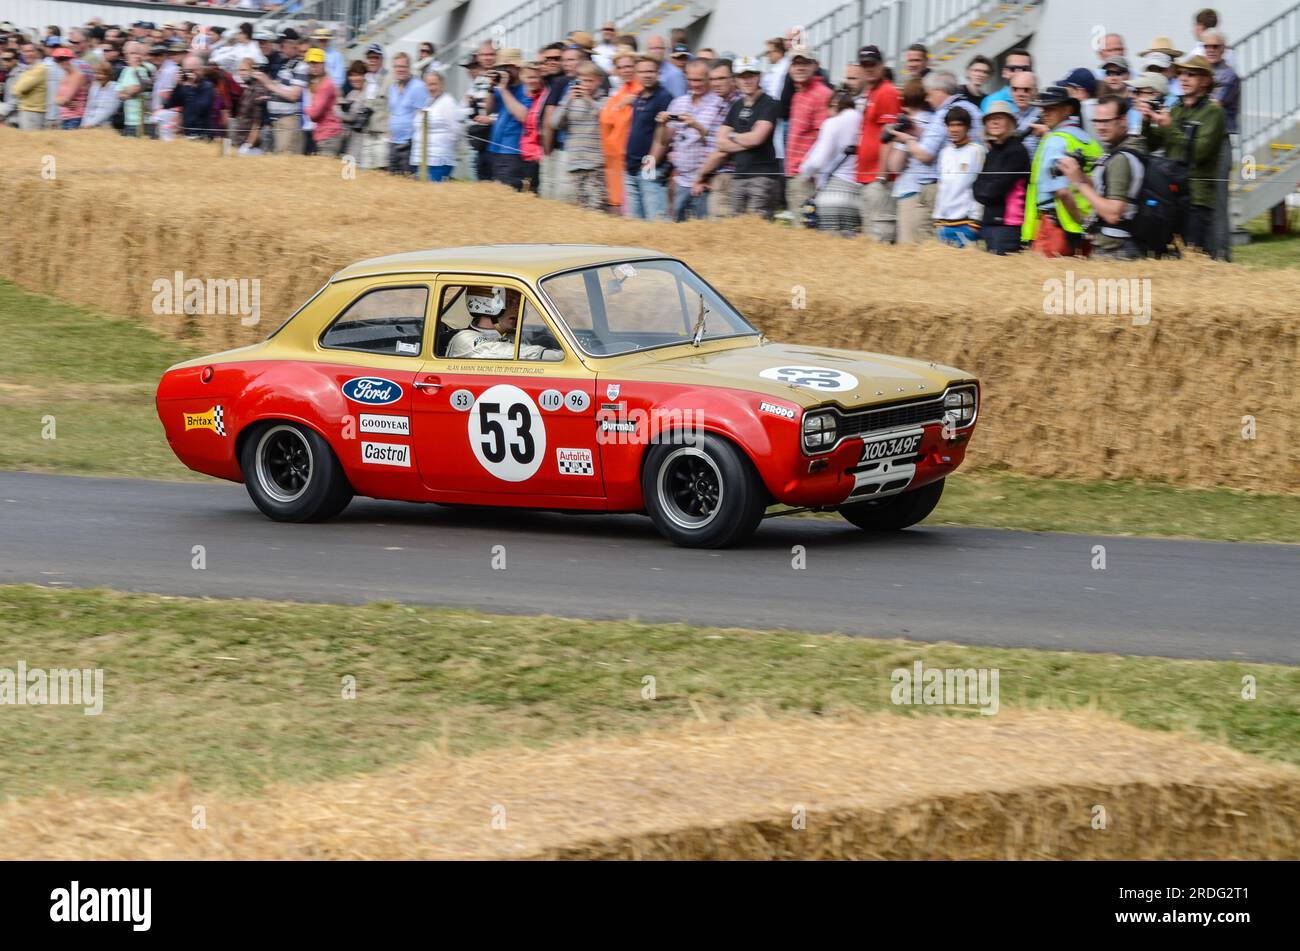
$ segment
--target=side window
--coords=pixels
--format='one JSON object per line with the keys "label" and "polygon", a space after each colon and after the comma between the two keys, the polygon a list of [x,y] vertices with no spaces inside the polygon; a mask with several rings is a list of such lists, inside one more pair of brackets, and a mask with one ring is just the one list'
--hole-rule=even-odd
{"label": "side window", "polygon": [[320,342],[323,348],[361,351],[366,353],[417,357],[421,354],[428,295],[427,287],[404,287],[373,290],[354,301],[322,334]]}
{"label": "side window", "polygon": [[558,361],[563,359],[563,352],[560,344],[546,324],[532,301],[525,298],[520,326],[519,360],[535,360]]}
{"label": "side window", "polygon": [[444,285],[440,301],[434,351],[436,357],[452,359],[514,359],[518,321],[522,294],[516,289],[500,285],[466,285]]}

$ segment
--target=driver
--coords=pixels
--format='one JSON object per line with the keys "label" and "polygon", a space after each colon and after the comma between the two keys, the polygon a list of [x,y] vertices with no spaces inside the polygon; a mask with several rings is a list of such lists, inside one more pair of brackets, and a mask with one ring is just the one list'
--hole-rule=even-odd
{"label": "driver", "polygon": [[[471,316],[471,325],[453,335],[447,349],[447,358],[514,359],[514,339],[519,314],[520,292],[499,286],[488,287],[476,286],[466,289],[466,307]],[[520,344],[519,359],[556,361],[562,359],[562,351],[543,347],[537,344]]]}

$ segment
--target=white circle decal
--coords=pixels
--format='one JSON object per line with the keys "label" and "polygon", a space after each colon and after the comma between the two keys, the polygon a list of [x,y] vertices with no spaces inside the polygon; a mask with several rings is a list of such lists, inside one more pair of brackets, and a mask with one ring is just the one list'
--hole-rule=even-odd
{"label": "white circle decal", "polygon": [[555,411],[560,409],[564,402],[564,396],[558,389],[547,389],[540,394],[538,402],[542,409],[548,411]]}
{"label": "white circle decal", "polygon": [[455,410],[466,411],[473,407],[474,399],[472,392],[466,389],[459,389],[450,394],[450,404]]}
{"label": "white circle decal", "polygon": [[543,418],[535,403],[521,388],[507,384],[499,384],[490,387],[478,397],[468,419],[468,436],[475,456],[483,467],[494,477],[506,482],[524,482],[536,473],[546,453],[546,434]]}
{"label": "white circle decal", "polygon": [[824,392],[841,392],[856,389],[859,385],[858,379],[851,374],[840,370],[811,366],[782,366],[765,369],[760,372],[760,377]]}
{"label": "white circle decal", "polygon": [[590,406],[590,399],[588,395],[585,391],[575,389],[568,392],[565,396],[564,402],[567,409],[574,412],[583,412]]}

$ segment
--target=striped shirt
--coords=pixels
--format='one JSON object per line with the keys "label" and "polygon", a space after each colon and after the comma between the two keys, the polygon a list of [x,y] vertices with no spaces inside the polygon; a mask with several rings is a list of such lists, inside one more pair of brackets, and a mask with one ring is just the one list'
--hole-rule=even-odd
{"label": "striped shirt", "polygon": [[697,173],[714,149],[717,131],[725,119],[729,106],[728,102],[712,92],[707,92],[697,100],[688,93],[672,100],[667,111],[673,115],[691,115],[708,131],[704,137],[695,129],[681,122],[669,122],[669,128],[674,132],[670,148],[670,159],[674,168],[674,180],[681,186],[689,188],[694,182]]}

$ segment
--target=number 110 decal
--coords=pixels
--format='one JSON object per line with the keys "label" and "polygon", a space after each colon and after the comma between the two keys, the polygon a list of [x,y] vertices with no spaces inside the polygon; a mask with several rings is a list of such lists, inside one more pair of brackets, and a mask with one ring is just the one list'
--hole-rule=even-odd
{"label": "number 110 decal", "polygon": [[468,415],[468,433],[471,447],[480,464],[495,478],[509,482],[522,482],[532,477],[537,471],[546,452],[546,432],[542,415],[529,395],[519,388],[508,384],[499,384],[491,387],[479,395]]}

